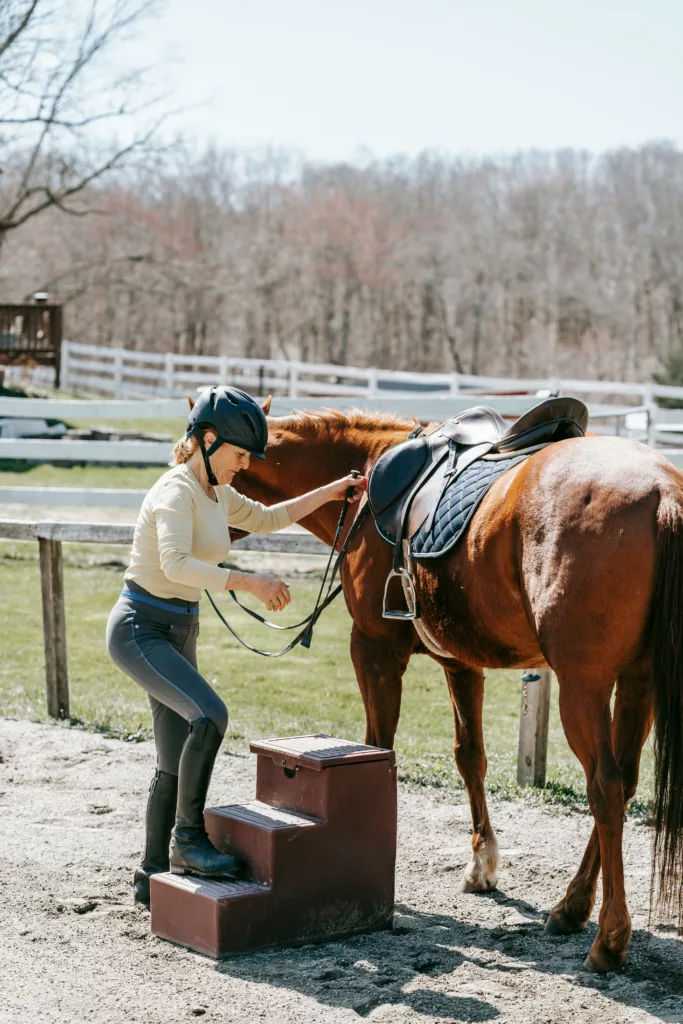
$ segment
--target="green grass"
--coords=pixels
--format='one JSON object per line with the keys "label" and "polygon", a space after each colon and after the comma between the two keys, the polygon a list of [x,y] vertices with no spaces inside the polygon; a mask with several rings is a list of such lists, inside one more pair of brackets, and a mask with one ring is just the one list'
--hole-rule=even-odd
{"label": "green grass", "polygon": [[[200,669],[230,708],[231,720],[223,749],[245,753],[250,738],[322,731],[358,740],[363,738],[364,713],[348,650],[350,619],[342,601],[337,601],[320,619],[310,651],[300,648],[278,660],[263,659],[246,651],[232,639],[206,603],[202,610],[199,650]],[[103,639],[107,616],[120,591],[126,550],[118,547],[64,545],[71,708],[73,724],[123,739],[151,736],[150,714],[145,693],[110,662]],[[38,552],[34,544],[0,543],[0,566],[6,598],[3,628],[3,655],[0,665],[0,715],[39,721],[46,721]],[[414,786],[424,786],[455,797],[463,789],[452,758],[453,733],[452,714],[442,671],[430,658],[414,657],[404,679],[402,713],[396,741],[400,776]],[[503,798],[522,795],[515,782],[520,699],[520,672],[493,671],[487,677],[484,724],[489,764],[488,791]],[[554,684],[550,723],[548,784],[544,791],[524,791],[527,798],[546,801],[558,807],[586,806],[583,773],[568,748],[560,725]],[[297,621],[312,607],[318,579],[317,569],[303,575],[291,575],[293,602],[281,622]],[[273,633],[246,618],[226,597],[220,599],[235,627],[252,642],[273,650],[282,645],[282,634]],[[652,760],[647,749],[635,809],[644,810],[651,798]],[[287,579],[287,568],[278,571]]]}
{"label": "green grass", "polygon": [[11,460],[0,460],[0,485],[5,486],[130,489],[148,489],[169,468],[163,465],[155,466],[74,466],[70,467],[44,464],[37,465]]}
{"label": "green grass", "polygon": [[[148,489],[168,467],[162,465],[158,466],[64,466],[32,463],[15,460],[0,460],[0,486],[34,486],[103,488],[122,489],[131,488]],[[80,428],[111,426],[121,429],[168,435],[174,443],[185,431],[185,419],[160,420],[140,419],[119,421],[89,420],[68,420],[69,427]],[[55,392],[51,397],[64,397]],[[169,443],[169,455],[173,445]]]}

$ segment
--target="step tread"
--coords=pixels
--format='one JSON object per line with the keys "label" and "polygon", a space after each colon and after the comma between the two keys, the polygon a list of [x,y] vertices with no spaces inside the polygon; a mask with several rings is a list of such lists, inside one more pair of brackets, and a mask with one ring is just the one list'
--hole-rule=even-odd
{"label": "step tread", "polygon": [[319,819],[273,807],[261,801],[255,800],[248,803],[214,807],[209,810],[213,812],[229,818],[247,822],[255,826],[269,831],[283,829],[315,827],[322,823]]}
{"label": "step tread", "polygon": [[378,760],[390,760],[393,765],[395,758],[394,751],[376,747],[322,734],[278,738],[250,743],[250,752],[273,756],[274,761],[278,754],[291,766],[299,765],[317,770],[347,764]]}
{"label": "step tread", "polygon": [[252,881],[204,879],[197,876],[187,875],[176,875],[169,872],[153,875],[156,880],[191,893],[195,895],[216,899],[266,894],[271,890],[264,884]]}

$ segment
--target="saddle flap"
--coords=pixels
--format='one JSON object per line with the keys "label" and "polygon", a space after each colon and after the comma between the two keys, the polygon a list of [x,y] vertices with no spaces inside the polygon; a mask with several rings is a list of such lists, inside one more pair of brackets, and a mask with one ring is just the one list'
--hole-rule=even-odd
{"label": "saddle flap", "polygon": [[369,478],[368,491],[368,499],[373,515],[378,516],[397,500],[408,488],[426,464],[429,456],[429,448],[424,435],[412,440],[406,441],[382,454],[374,465]]}

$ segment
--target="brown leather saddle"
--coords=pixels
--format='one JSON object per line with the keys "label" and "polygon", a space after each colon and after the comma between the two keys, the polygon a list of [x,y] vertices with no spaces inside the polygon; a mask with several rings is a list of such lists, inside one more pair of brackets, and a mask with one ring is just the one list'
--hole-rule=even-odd
{"label": "brown leather saddle", "polygon": [[[385,452],[376,462],[369,479],[368,500],[380,536],[394,547],[394,565],[385,585],[383,616],[389,618],[413,619],[419,616],[410,568],[410,540],[422,526],[422,535],[430,529],[443,494],[470,465],[482,458],[497,458],[503,460],[535,451],[557,441],[584,435],[588,421],[588,410],[582,402],[573,398],[551,398],[542,402],[521,416],[510,428],[495,410],[480,405],[450,419],[427,435],[419,427],[403,442]],[[390,581],[396,577],[401,577],[408,610],[388,609],[387,603]]]}

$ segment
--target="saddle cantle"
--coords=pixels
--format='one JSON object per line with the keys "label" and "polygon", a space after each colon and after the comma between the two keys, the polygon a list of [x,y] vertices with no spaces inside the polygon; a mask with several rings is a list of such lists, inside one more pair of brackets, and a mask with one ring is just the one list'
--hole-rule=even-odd
{"label": "saddle cantle", "polygon": [[[386,452],[378,459],[370,474],[368,498],[378,532],[383,539],[394,546],[394,567],[385,587],[384,616],[395,618],[417,618],[418,610],[411,574],[404,563],[412,557],[437,557],[450,551],[463,534],[476,508],[497,476],[541,448],[556,441],[585,435],[589,411],[581,401],[571,398],[550,398],[522,415],[510,428],[496,411],[486,407],[476,407],[454,417],[429,434],[415,435]],[[401,577],[409,611],[387,609],[389,582],[396,576]],[[453,486],[462,479],[463,486],[457,494]],[[486,467],[480,468],[481,460],[486,460]]]}

